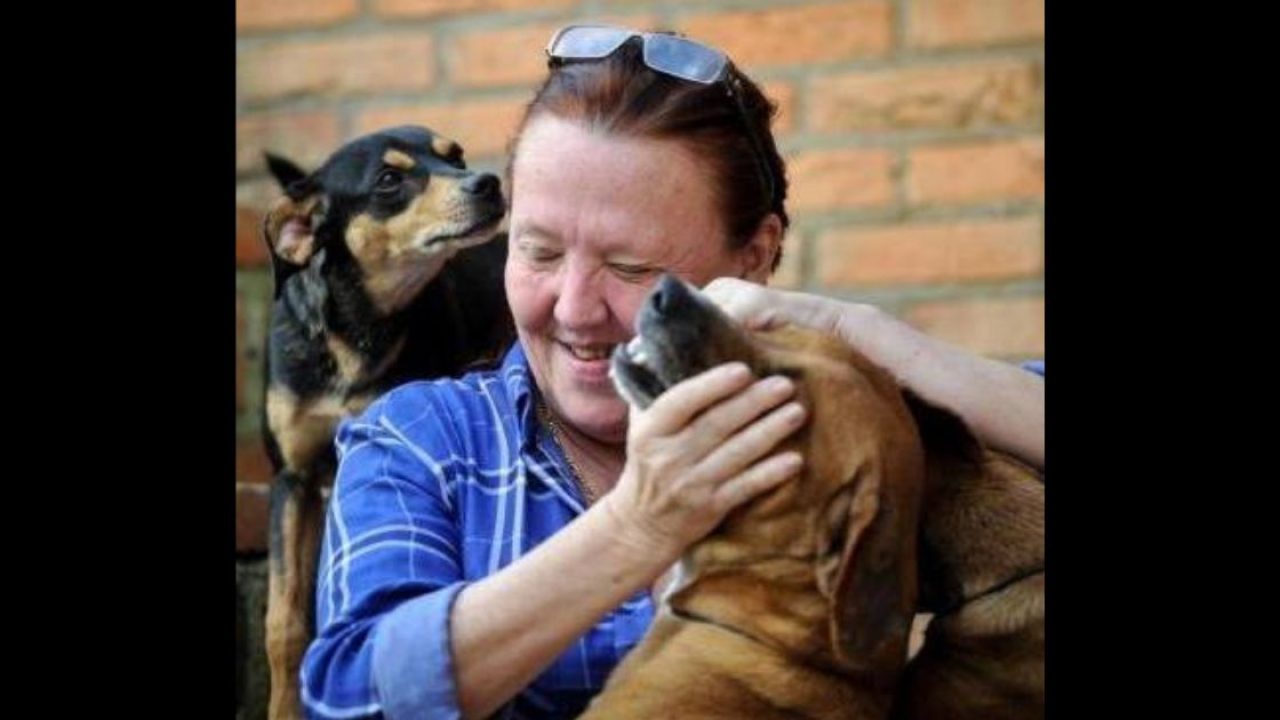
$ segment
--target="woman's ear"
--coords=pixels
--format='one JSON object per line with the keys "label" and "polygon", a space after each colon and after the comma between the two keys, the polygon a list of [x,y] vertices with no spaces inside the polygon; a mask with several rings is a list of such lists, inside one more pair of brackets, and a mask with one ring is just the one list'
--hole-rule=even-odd
{"label": "woman's ear", "polygon": [[739,278],[761,284],[766,284],[773,271],[774,260],[780,251],[783,230],[780,218],[776,213],[769,213],[759,224],[756,231],[748,243],[735,251],[741,264]]}

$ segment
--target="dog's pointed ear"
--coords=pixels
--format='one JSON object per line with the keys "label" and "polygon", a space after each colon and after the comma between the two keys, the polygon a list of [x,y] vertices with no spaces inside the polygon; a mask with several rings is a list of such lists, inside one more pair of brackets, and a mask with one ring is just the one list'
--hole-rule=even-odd
{"label": "dog's pointed ear", "polygon": [[883,688],[891,688],[905,663],[908,638],[916,600],[916,534],[922,467],[893,467],[898,458],[867,458],[828,502],[817,535],[818,544],[815,570],[818,589],[829,601],[829,629],[835,660]]}
{"label": "dog's pointed ear", "polygon": [[264,156],[268,170],[282,190],[289,192],[291,186],[302,181],[307,177],[307,173],[295,163],[284,157],[264,150]]}

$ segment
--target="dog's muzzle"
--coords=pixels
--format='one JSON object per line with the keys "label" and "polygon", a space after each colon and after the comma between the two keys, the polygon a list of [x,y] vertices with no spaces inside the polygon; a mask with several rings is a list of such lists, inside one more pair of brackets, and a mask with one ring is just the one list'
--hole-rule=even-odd
{"label": "dog's muzzle", "polygon": [[647,408],[656,398],[673,385],[729,359],[721,339],[741,333],[729,318],[695,288],[668,273],[661,277],[642,305],[636,320],[636,335],[630,342],[616,346],[612,357],[611,376],[619,392],[627,401],[641,409]]}

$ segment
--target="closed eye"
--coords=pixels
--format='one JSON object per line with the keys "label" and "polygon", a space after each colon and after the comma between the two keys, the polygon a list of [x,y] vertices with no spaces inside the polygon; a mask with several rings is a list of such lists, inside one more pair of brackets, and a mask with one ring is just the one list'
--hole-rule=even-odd
{"label": "closed eye", "polygon": [[611,263],[610,267],[621,278],[628,281],[643,281],[661,270],[657,268],[643,265],[636,265],[617,263]]}
{"label": "closed eye", "polygon": [[560,251],[542,247],[528,245],[522,243],[520,247],[522,254],[526,256],[530,261],[536,264],[545,264],[553,262],[559,258],[562,254]]}

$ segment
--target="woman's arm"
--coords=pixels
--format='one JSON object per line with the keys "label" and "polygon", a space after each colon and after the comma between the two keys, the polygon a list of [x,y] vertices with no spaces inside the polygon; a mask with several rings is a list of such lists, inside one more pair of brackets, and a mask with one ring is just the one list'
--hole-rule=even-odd
{"label": "woman's arm", "polygon": [[891,373],[903,384],[926,400],[956,412],[987,445],[1009,453],[1038,468],[1043,468],[1044,458],[1045,391],[1044,378],[1010,364],[985,358],[931,337],[871,305],[842,302],[821,296],[778,290],[731,278],[719,278],[708,285],[705,292],[732,316],[752,328],[767,328],[790,322],[837,335]]}

